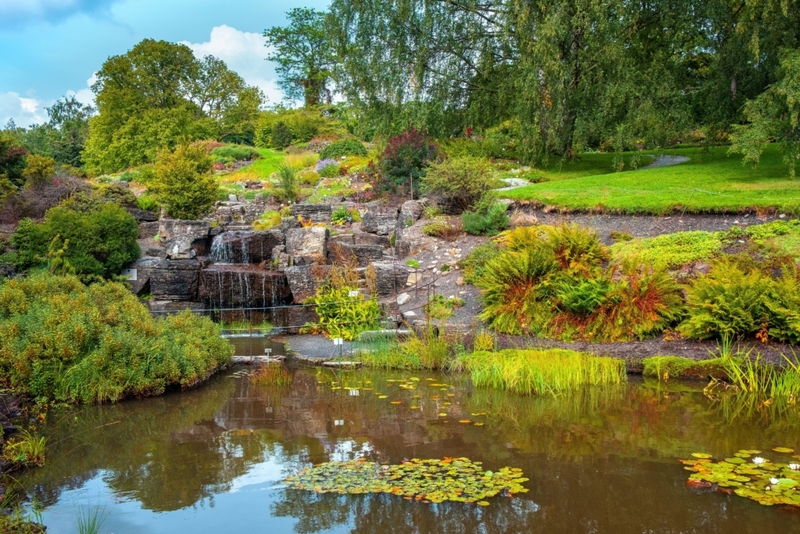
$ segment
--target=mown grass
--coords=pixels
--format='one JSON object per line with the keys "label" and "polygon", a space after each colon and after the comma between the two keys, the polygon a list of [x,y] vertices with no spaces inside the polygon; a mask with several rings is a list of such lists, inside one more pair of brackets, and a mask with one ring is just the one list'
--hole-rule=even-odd
{"label": "mown grass", "polygon": [[[697,148],[677,149],[669,151],[670,155],[690,156],[690,161],[679,165],[636,171],[610,172],[610,167],[598,174],[588,175],[582,173],[602,168],[610,154],[590,154],[583,157],[586,163],[578,162],[572,174],[558,171],[563,179],[535,184],[503,193],[504,197],[520,200],[532,200],[573,210],[607,210],[611,212],[662,214],[670,213],[737,212],[747,209],[777,209],[795,213],[800,212],[800,180],[790,179],[779,147],[770,144],[763,154],[760,165],[755,169],[742,163],[738,156],[727,156],[727,147],[716,147],[705,153]],[[570,168],[571,163],[565,163],[562,168]]]}
{"label": "mown grass", "polygon": [[596,357],[583,353],[560,349],[532,350],[506,349],[498,352],[476,352],[459,357],[456,361],[456,366],[467,370],[476,386],[503,389],[522,394],[549,395],[558,395],[565,392],[575,390],[587,385],[614,385],[623,383],[627,380],[625,361],[603,357]]}
{"label": "mown grass", "polygon": [[284,153],[267,148],[259,148],[258,151],[261,157],[248,166],[221,177],[221,183],[226,183],[247,180],[265,179],[274,173],[277,172],[286,157]]}

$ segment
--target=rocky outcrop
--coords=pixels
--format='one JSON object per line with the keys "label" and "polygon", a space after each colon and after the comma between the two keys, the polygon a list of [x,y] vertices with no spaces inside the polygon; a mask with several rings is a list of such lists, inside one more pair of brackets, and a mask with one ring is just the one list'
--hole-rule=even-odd
{"label": "rocky outcrop", "polygon": [[177,235],[167,240],[164,247],[165,249],[167,259],[180,260],[186,260],[195,258],[197,255],[196,250],[192,247],[195,240],[193,236],[183,234],[185,235]]}
{"label": "rocky outcrop", "polygon": [[384,247],[379,245],[353,245],[346,243],[339,243],[338,245],[344,253],[350,255],[355,258],[358,267],[367,267],[371,262],[383,260],[384,251]]}
{"label": "rocky outcrop", "polygon": [[223,232],[214,238],[211,248],[210,259],[216,263],[231,264],[258,264],[272,259],[272,252],[275,247],[283,245],[284,239],[283,233],[278,230],[268,231],[241,231]]}
{"label": "rocky outcrop", "polygon": [[327,228],[315,227],[307,228],[294,228],[287,231],[285,243],[286,253],[290,256],[292,265],[308,265],[319,262],[324,262],[327,257],[327,243],[329,236],[329,232]]}
{"label": "rocky outcrop", "polygon": [[403,291],[408,280],[409,270],[406,266],[397,264],[390,261],[384,262],[376,262],[372,263],[377,278],[376,282],[378,294],[382,297],[395,295]]}
{"label": "rocky outcrop", "polygon": [[150,292],[153,298],[157,300],[190,301],[196,301],[198,297],[200,262],[193,260],[160,260],[150,270],[149,276]]}
{"label": "rocky outcrop", "polygon": [[332,208],[330,204],[295,204],[290,207],[290,212],[293,218],[301,217],[305,220],[315,223],[329,223],[331,220]]}
{"label": "rocky outcrop", "polygon": [[291,292],[296,303],[302,302],[306,298],[314,294],[316,290],[316,280],[313,274],[316,270],[328,269],[324,266],[314,266],[304,265],[302,266],[293,266],[286,268],[284,272]]}
{"label": "rocky outcrop", "polygon": [[396,229],[398,216],[398,207],[388,207],[381,202],[372,202],[367,204],[368,210],[364,215],[362,219],[361,226],[362,231],[379,235],[388,236],[394,233]]}
{"label": "rocky outcrop", "polygon": [[422,215],[424,211],[424,203],[421,201],[411,200],[404,202],[400,209],[399,220],[399,224],[402,226],[410,226],[418,220]]}
{"label": "rocky outcrop", "polygon": [[286,277],[281,273],[273,271],[267,271],[255,265],[249,264],[241,265],[213,265],[201,270],[199,298],[208,301],[211,308],[216,309],[243,308],[268,308],[286,304],[292,301],[292,297]]}

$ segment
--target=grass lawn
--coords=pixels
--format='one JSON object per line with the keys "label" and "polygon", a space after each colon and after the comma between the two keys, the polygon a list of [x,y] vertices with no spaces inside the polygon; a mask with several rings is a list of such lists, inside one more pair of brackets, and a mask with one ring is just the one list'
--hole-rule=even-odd
{"label": "grass lawn", "polygon": [[763,209],[772,208],[793,213],[800,213],[800,179],[791,179],[778,146],[770,145],[764,153],[757,169],[742,164],[740,156],[727,156],[727,147],[715,147],[708,153],[692,148],[670,150],[667,154],[689,156],[691,161],[679,165],[635,171],[611,172],[612,154],[586,154],[581,161],[543,169],[542,175],[552,180],[501,193],[503,197],[520,200],[535,200],[542,203],[577,210],[605,209],[612,212],[661,214],[686,210],[691,213],[714,212],[736,212],[749,208]]}
{"label": "grass lawn", "polygon": [[247,180],[264,179],[268,178],[272,173],[277,172],[280,166],[286,157],[284,153],[267,148],[259,148],[258,151],[262,159],[255,160],[252,164],[237,171],[223,176],[220,182],[225,183]]}

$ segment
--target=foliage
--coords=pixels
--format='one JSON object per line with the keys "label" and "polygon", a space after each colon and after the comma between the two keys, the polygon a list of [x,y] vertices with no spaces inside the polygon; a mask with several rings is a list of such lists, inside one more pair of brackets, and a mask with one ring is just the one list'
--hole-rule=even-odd
{"label": "foliage", "polygon": [[329,138],[336,138],[345,133],[342,124],[336,117],[331,115],[325,106],[318,106],[313,108],[297,108],[297,109],[278,107],[262,112],[258,120],[255,136],[255,145],[261,147],[273,146],[271,138],[274,126],[278,122],[283,122],[292,134],[293,143],[306,143],[318,136]]}
{"label": "foliage", "polygon": [[481,277],[484,268],[487,263],[498,254],[499,248],[497,244],[493,241],[487,241],[487,242],[477,246],[470,251],[469,255],[458,263],[459,266],[462,270],[463,276],[465,283],[473,284]]}
{"label": "foliage", "polygon": [[496,331],[512,334],[530,333],[566,339],[615,340],[640,338],[662,330],[681,317],[682,303],[679,285],[664,270],[645,267],[630,262],[618,267],[602,267],[607,253],[594,232],[575,226],[563,225],[559,227],[521,227],[506,233],[501,241],[506,245],[495,257],[475,263],[480,275],[473,275],[474,284],[483,291],[484,309],[479,316]]}
{"label": "foliage", "polygon": [[355,220],[352,212],[357,212],[357,209],[349,210],[344,206],[340,206],[332,211],[331,218],[332,223],[338,225],[343,225],[347,223]]}
{"label": "foliage", "polygon": [[153,195],[172,217],[180,219],[195,219],[206,213],[216,201],[218,194],[218,183],[211,174],[212,160],[206,153],[206,146],[202,143],[180,143],[173,152],[166,148],[159,151],[154,166],[155,181],[149,187]]}
{"label": "foliage", "polygon": [[493,195],[484,195],[484,199],[475,206],[475,211],[465,211],[462,215],[463,228],[469,235],[486,235],[491,236],[497,234],[508,227],[509,219],[506,214],[507,210],[507,206],[503,203],[496,200]]}
{"label": "foliage", "polygon": [[282,150],[291,145],[294,136],[292,132],[286,124],[282,121],[276,121],[272,127],[271,140],[271,146],[278,150]]}
{"label": "foliage", "polygon": [[464,301],[460,298],[452,297],[447,298],[442,295],[432,295],[428,302],[423,306],[423,310],[429,318],[442,321],[452,316],[454,309],[458,308],[464,305]]}
{"label": "foliage", "polygon": [[448,240],[454,240],[462,231],[461,226],[445,217],[441,216],[437,216],[423,226],[421,230],[423,234]]}
{"label": "foliage", "polygon": [[74,276],[55,277],[47,273],[36,273],[23,280],[11,280],[0,286],[0,368],[5,386],[37,398],[68,402],[108,402],[134,396],[138,397],[162,394],[169,387],[192,387],[206,379],[219,368],[226,365],[233,350],[231,345],[220,337],[219,327],[206,318],[187,312],[161,319],[153,319],[146,307],[122,284],[106,282],[85,286]]}
{"label": "foliage", "polygon": [[402,189],[407,191],[411,189],[410,181],[414,181],[413,188],[415,192],[421,188],[420,180],[426,173],[426,166],[438,158],[438,149],[433,139],[412,127],[409,127],[398,136],[390,138],[379,162],[381,172],[386,181],[385,187],[390,190]]}
{"label": "foliage", "polygon": [[320,159],[317,163],[315,169],[318,174],[322,177],[327,178],[331,178],[335,177],[339,175],[339,166],[337,161],[332,159]]}
{"label": "foliage", "polygon": [[638,257],[644,263],[674,268],[700,260],[707,261],[720,253],[723,247],[724,232],[689,231],[666,234],[651,238],[643,238],[621,241],[611,246],[610,251],[615,261]]}
{"label": "foliage", "polygon": [[20,467],[25,467],[42,466],[45,462],[46,437],[33,434],[27,430],[21,430],[20,432],[9,439],[3,446],[2,457],[7,466]]}
{"label": "foliage", "polygon": [[524,477],[521,469],[504,467],[494,472],[481,468],[481,462],[473,462],[466,458],[447,458],[441,459],[412,459],[399,464],[380,464],[360,459],[343,462],[329,462],[305,468],[286,479],[289,487],[322,493],[331,492],[345,494],[389,493],[425,503],[440,503],[446,501],[474,503],[485,507],[489,504],[485,499],[501,494],[510,497],[517,493],[523,493],[529,491],[521,485],[529,479]]}
{"label": "foliage", "polygon": [[473,383],[479,387],[490,387],[509,390],[520,394],[557,395],[589,385],[614,385],[626,382],[626,370],[624,361],[610,358],[602,358],[563,349],[534,350],[504,349],[498,352],[476,352],[459,357],[459,362],[471,375]]}
{"label": "foliage", "polygon": [[250,381],[258,385],[277,387],[283,387],[291,385],[292,381],[292,374],[281,364],[268,363],[260,366],[257,370],[250,374]]}
{"label": "foliage", "polygon": [[[800,506],[800,471],[800,466],[795,459],[787,459],[788,463],[774,462],[761,456],[762,451],[753,449],[739,451],[730,457],[716,462],[711,459],[712,455],[705,453],[692,453],[693,459],[681,460],[688,470],[694,471],[687,482],[690,487],[699,488],[723,488],[719,491],[727,490],[738,495],[768,506],[779,504],[795,507]],[[786,455],[792,454],[795,450],[785,447],[774,447],[773,451]]]}
{"label": "foliage", "polygon": [[789,263],[783,267],[781,277],[777,280],[759,269],[740,265],[733,258],[724,258],[715,262],[708,274],[694,280],[688,289],[687,300],[687,318],[679,327],[679,331],[688,337],[704,339],[746,337],[755,336],[765,341],[769,338],[790,343],[800,342],[800,273],[795,265]]}
{"label": "foliage", "polygon": [[56,169],[56,161],[50,157],[32,154],[27,157],[27,165],[22,174],[25,179],[27,187],[35,188],[44,184],[52,178]]}
{"label": "foliage", "polygon": [[464,157],[446,159],[439,163],[432,163],[427,169],[424,180],[423,187],[426,194],[441,197],[448,208],[448,212],[456,214],[475,207],[490,189],[501,187],[502,183],[494,176],[494,172],[489,162],[482,158]]}
{"label": "foliage", "polygon": [[215,148],[211,150],[211,155],[216,159],[220,159],[230,161],[238,161],[258,159],[260,157],[260,153],[255,149],[251,147],[243,145],[223,145]]}
{"label": "foliage", "polygon": [[257,88],[247,86],[240,76],[228,69],[224,62],[211,56],[197,59],[187,45],[145,39],[125,54],[108,58],[97,73],[97,80],[92,88],[96,96],[98,115],[89,119],[89,134],[83,156],[88,170],[93,173],[112,172],[154,161],[159,151],[165,147],[173,148],[180,142],[212,138],[252,139],[256,120],[263,96]]}
{"label": "foliage", "polygon": [[281,199],[286,202],[292,203],[297,201],[300,193],[300,187],[295,169],[288,165],[282,164],[278,171],[279,180],[278,184],[278,188]]}
{"label": "foliage", "polygon": [[[54,263],[68,262],[75,273],[88,280],[98,276],[108,278],[119,273],[124,266],[138,258],[140,251],[137,243],[138,227],[134,218],[118,205],[110,202],[104,202],[97,206],[85,209],[76,204],[74,209],[68,204],[50,209],[42,223],[35,223],[28,218],[21,221],[10,241],[16,250],[11,259],[18,270],[25,270],[48,263],[54,268]],[[52,255],[60,249],[60,254]]]}
{"label": "foliage", "polygon": [[28,151],[24,148],[16,144],[15,139],[11,136],[4,132],[0,132],[0,200],[8,193],[23,185],[24,181],[23,172],[27,163],[26,158]]}
{"label": "foliage", "polygon": [[405,264],[414,269],[418,269],[420,267],[420,263],[418,260],[414,259],[408,259]]}
{"label": "foliage", "polygon": [[33,521],[29,518],[24,516],[18,511],[8,515],[4,514],[0,515],[0,533],[5,534],[46,534],[46,527]]}
{"label": "foliage", "polygon": [[78,514],[76,520],[76,526],[79,534],[99,534],[100,530],[106,519],[110,513],[109,511],[96,508],[85,510],[83,508],[79,508]]}
{"label": "foliage", "polygon": [[261,217],[252,223],[255,230],[263,231],[271,229],[275,227],[280,226],[282,217],[278,212],[271,210],[261,213]]}
{"label": "foliage", "polygon": [[290,25],[286,28],[274,27],[264,31],[267,46],[275,50],[267,56],[268,60],[277,62],[276,71],[279,77],[279,83],[288,100],[295,100],[302,97],[306,107],[311,107],[326,101],[330,104],[331,94],[327,87],[335,60],[324,25],[325,13],[309,8],[297,8],[290,9],[286,15]]}
{"label": "foliage", "polygon": [[367,157],[367,152],[362,143],[356,139],[345,139],[332,142],[320,151],[319,155],[320,159],[332,159],[336,160],[340,159],[344,156],[358,156]]}
{"label": "foliage", "polygon": [[325,273],[321,275],[317,281],[316,293],[307,299],[306,303],[314,306],[319,319],[317,326],[330,338],[342,338],[348,340],[356,339],[361,332],[378,329],[381,317],[381,308],[376,298],[370,294],[364,295],[359,286],[358,273],[349,262],[345,261],[343,265],[334,265]]}

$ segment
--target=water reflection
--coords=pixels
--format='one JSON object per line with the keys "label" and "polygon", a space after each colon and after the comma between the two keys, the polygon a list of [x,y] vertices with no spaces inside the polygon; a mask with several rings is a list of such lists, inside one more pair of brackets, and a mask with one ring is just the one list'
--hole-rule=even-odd
{"label": "water reflection", "polygon": [[[110,510],[109,523],[115,532],[170,532],[169,528],[195,532],[219,532],[227,518],[239,527],[269,527],[276,532],[452,532],[741,532],[785,528],[795,520],[739,498],[707,493],[695,494],[685,487],[686,474],[676,459],[700,450],[724,457],[743,447],[797,446],[800,442],[800,427],[780,420],[741,417],[732,422],[701,393],[701,386],[636,382],[618,388],[594,388],[557,398],[522,397],[492,390],[474,389],[464,377],[401,373],[293,369],[292,385],[281,389],[255,385],[244,379],[225,375],[196,391],[51,415],[43,431],[49,434],[48,464],[28,474],[23,482],[46,507],[45,520],[53,532],[71,531],[77,509],[93,499]],[[467,456],[491,469],[512,465],[524,468],[532,492],[515,499],[496,498],[487,509],[455,503],[425,506],[387,495],[359,496],[320,495],[281,488],[279,480],[309,463],[365,457],[376,461],[397,462],[410,457],[437,458],[445,456]]]}

